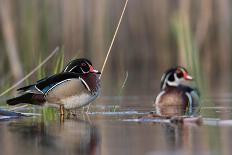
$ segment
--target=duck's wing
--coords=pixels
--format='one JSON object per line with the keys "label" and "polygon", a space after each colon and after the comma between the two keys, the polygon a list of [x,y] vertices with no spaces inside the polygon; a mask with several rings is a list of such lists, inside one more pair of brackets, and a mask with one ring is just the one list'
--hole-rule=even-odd
{"label": "duck's wing", "polygon": [[[70,90],[74,84],[76,84],[78,88],[85,88],[85,86],[81,79],[79,74],[66,72],[67,73],[62,73],[54,75],[45,79],[43,79],[39,81],[35,84],[23,87],[18,90],[20,90],[24,92],[25,93],[20,96],[7,100],[7,103],[11,105],[14,105],[22,103],[27,103],[32,104],[41,105],[47,100],[46,96],[51,97],[53,97],[50,95],[53,94],[58,95],[58,96],[66,93],[66,92],[70,92]],[[60,94],[57,94],[56,92],[60,92]],[[54,94],[54,91],[53,91],[50,90],[54,90],[56,91]],[[56,99],[60,99],[57,97],[56,97]],[[51,94],[49,94],[47,94],[51,92]],[[67,84],[68,86],[68,87],[66,86]],[[76,91],[76,86],[75,89]]]}
{"label": "duck's wing", "polygon": [[16,90],[20,93],[24,93],[26,92],[35,93],[41,93],[37,91],[39,90],[36,90],[35,85],[42,82],[47,80],[49,77],[46,77],[37,81],[36,82],[36,83],[22,87]]}
{"label": "duck's wing", "polygon": [[181,85],[179,85],[178,88],[180,88],[180,89],[185,91],[186,92],[191,93],[189,94],[194,94],[200,97],[200,92],[197,88],[193,88],[189,86]]}
{"label": "duck's wing", "polygon": [[33,93],[40,94],[40,93],[44,94],[48,91],[53,87],[58,84],[60,84],[70,79],[77,78],[79,78],[80,75],[75,73],[65,72],[57,74],[56,74],[52,76],[46,77],[42,79],[37,81],[36,83],[26,86],[22,87],[16,90],[19,91],[21,93]]}
{"label": "duck's wing", "polygon": [[[85,80],[81,78],[79,74],[68,72],[64,73],[61,73],[47,80],[36,85],[36,88],[43,92],[45,94],[46,100],[50,103],[54,103],[59,102],[63,99],[74,96],[91,96],[91,92],[90,88]],[[80,100],[78,99],[76,98],[76,100]]]}
{"label": "duck's wing", "polygon": [[60,85],[74,79],[80,81],[81,81],[80,78],[80,74],[78,74],[70,72],[62,72],[64,73],[60,73],[52,76],[48,78],[47,79],[40,82],[35,85],[35,88],[39,91],[45,94],[47,93],[59,85]]}
{"label": "duck's wing", "polygon": [[199,106],[200,102],[200,93],[198,89],[197,88],[193,88],[188,86],[187,86],[182,85],[178,87],[185,91],[185,94],[188,98],[189,114],[193,114],[193,112],[194,112],[196,108],[194,110],[193,107],[195,107]]}

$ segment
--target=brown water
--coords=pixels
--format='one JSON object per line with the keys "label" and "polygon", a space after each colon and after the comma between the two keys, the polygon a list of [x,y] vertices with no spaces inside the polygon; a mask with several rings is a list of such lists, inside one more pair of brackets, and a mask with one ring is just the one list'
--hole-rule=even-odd
{"label": "brown water", "polygon": [[153,102],[152,97],[132,97],[123,98],[115,97],[103,97],[98,99],[96,103],[92,105],[88,114],[81,114],[72,117],[61,122],[58,117],[51,119],[47,119],[42,116],[36,116],[17,119],[0,120],[0,146],[1,154],[8,155],[12,154],[23,155],[28,154],[32,155],[61,154],[78,154],[89,155],[93,154],[108,155],[130,154],[137,155],[166,155],[170,154],[174,155],[197,154],[231,154],[232,138],[232,114],[231,99],[213,99],[214,103],[219,102],[224,106],[204,106],[210,105],[211,101],[204,101],[201,112],[204,123],[201,125],[193,124],[172,124],[165,121],[146,122],[140,121],[137,118],[146,114],[147,112],[155,110],[152,106]]}

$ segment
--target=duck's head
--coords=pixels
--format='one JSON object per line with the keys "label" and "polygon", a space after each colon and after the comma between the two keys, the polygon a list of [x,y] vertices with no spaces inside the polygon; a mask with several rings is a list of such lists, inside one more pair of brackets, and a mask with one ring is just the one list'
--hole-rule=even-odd
{"label": "duck's head", "polygon": [[161,79],[161,89],[165,89],[167,85],[170,86],[177,86],[182,83],[180,82],[186,81],[193,80],[193,79],[189,74],[187,70],[183,67],[179,66],[172,68],[166,71],[163,75]]}
{"label": "duck's head", "polygon": [[92,65],[92,64],[88,59],[84,58],[79,58],[81,59],[77,59],[73,60],[67,64],[67,65],[63,71],[64,72],[72,72],[82,74],[93,73],[97,74],[101,74],[102,73],[97,70],[95,70],[93,66]]}

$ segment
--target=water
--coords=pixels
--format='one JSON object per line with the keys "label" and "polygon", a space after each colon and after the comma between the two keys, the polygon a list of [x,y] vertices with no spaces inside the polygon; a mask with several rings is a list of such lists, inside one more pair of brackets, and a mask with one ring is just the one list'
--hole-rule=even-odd
{"label": "water", "polygon": [[173,124],[166,120],[154,121],[141,121],[139,118],[155,110],[153,106],[153,98],[148,96],[132,96],[123,98],[117,97],[102,97],[90,107],[90,111],[86,114],[79,112],[78,116],[73,116],[62,121],[57,117],[53,117],[49,119],[42,115],[34,115],[30,117],[24,117],[16,119],[3,119],[0,122],[0,146],[1,154],[15,154],[19,155],[30,154],[30,155],[53,154],[61,155],[66,154],[78,154],[89,155],[93,154],[106,155],[132,154],[135,155],[166,155],[205,154],[231,154],[232,138],[232,109],[230,100],[213,99],[214,103],[219,103],[224,106],[212,106],[212,100],[205,100],[201,109],[201,114],[203,118],[203,124],[199,125],[195,123]]}

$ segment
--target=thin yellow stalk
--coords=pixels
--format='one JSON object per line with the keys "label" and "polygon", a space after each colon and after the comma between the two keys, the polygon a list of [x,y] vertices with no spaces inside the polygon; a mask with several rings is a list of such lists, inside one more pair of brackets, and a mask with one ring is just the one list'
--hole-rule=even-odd
{"label": "thin yellow stalk", "polygon": [[4,95],[16,87],[24,81],[34,73],[42,66],[59,50],[59,47],[56,47],[54,51],[45,59],[43,59],[45,60],[41,63],[29,73],[23,78],[19,81],[6,90],[0,94],[0,97]]}
{"label": "thin yellow stalk", "polygon": [[59,72],[62,72],[64,65],[64,48],[62,48],[61,51],[62,51],[61,60],[59,68]]}
{"label": "thin yellow stalk", "polygon": [[123,83],[119,94],[121,95],[121,93],[123,90],[126,84],[128,77],[128,71],[126,71],[126,75]]}
{"label": "thin yellow stalk", "polygon": [[113,37],[110,45],[106,56],[101,70],[101,75],[99,76],[99,80],[100,79],[102,75],[107,61],[113,45],[115,39],[118,32],[118,30],[120,26],[122,19],[124,15],[125,9],[126,11],[127,4],[129,0],[126,0],[125,4],[124,5],[123,11],[122,12],[117,26]]}
{"label": "thin yellow stalk", "polygon": [[[127,4],[129,0],[126,0],[126,1],[123,8],[119,21],[117,26],[113,37],[111,43],[107,52],[107,54],[104,61],[101,71],[101,75],[99,76],[99,80],[100,79],[102,75],[107,61],[112,48],[113,44],[118,32],[119,27],[120,27],[121,22],[124,15],[125,9],[126,11]],[[87,112],[88,114],[91,104],[91,103],[90,103],[87,108],[86,114]]]}

